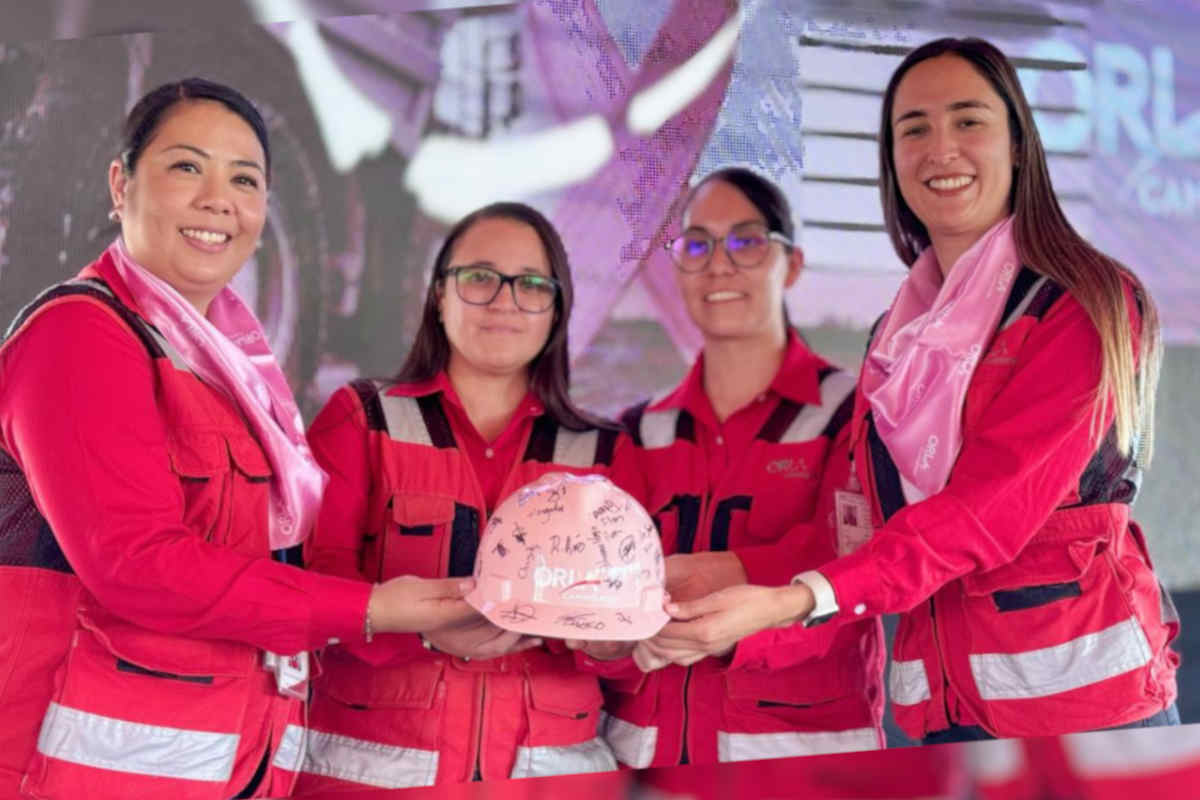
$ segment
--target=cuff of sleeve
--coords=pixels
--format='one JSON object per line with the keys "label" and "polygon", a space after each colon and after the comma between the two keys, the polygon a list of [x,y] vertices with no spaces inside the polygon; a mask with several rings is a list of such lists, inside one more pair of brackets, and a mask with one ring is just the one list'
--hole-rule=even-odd
{"label": "cuff of sleeve", "polygon": [[[848,621],[866,616],[880,615],[885,611],[881,597],[883,583],[875,563],[861,550],[853,554],[837,559],[822,566],[820,573],[822,579],[830,588],[836,607],[848,615]],[[810,585],[816,595],[817,589]]]}
{"label": "cuff of sleeve", "polygon": [[313,595],[311,625],[312,647],[323,647],[335,639],[343,643],[364,643],[364,625],[367,608],[373,584],[367,582],[328,575],[319,575],[322,580]]}
{"label": "cuff of sleeve", "polygon": [[813,592],[815,602],[814,606],[808,615],[799,622],[805,627],[809,627],[829,621],[840,610],[833,587],[829,581],[819,571],[809,570],[794,576],[791,580],[792,585],[803,583]]}

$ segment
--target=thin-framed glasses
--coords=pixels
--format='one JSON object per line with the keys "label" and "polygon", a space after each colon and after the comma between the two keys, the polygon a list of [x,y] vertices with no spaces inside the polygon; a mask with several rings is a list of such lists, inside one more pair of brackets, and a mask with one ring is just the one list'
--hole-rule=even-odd
{"label": "thin-framed glasses", "polygon": [[723,245],[732,263],[739,268],[754,268],[763,263],[768,253],[772,240],[791,246],[792,242],[782,233],[768,230],[765,224],[758,222],[746,222],[733,227],[725,237],[718,239],[705,231],[698,229],[690,230],[665,243],[664,247],[677,267],[683,272],[692,273],[703,271],[709,263],[718,243]]}
{"label": "thin-framed glasses", "polygon": [[542,275],[529,273],[516,275],[505,275],[492,268],[480,265],[453,266],[445,270],[445,274],[454,280],[457,295],[465,302],[474,305],[488,305],[495,299],[506,284],[510,286],[515,304],[522,311],[533,313],[542,313],[552,309],[561,287],[555,279]]}

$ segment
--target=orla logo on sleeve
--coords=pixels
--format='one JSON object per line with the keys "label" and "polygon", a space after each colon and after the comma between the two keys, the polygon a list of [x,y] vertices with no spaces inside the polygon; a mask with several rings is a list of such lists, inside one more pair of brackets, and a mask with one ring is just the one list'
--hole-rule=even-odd
{"label": "orla logo on sleeve", "polygon": [[654,635],[669,619],[663,610],[664,563],[658,532],[647,511],[632,497],[602,476],[578,476],[553,472],[517,491],[498,507],[485,528],[476,559],[476,586],[466,600],[498,626],[531,635],[583,639],[638,640]]}

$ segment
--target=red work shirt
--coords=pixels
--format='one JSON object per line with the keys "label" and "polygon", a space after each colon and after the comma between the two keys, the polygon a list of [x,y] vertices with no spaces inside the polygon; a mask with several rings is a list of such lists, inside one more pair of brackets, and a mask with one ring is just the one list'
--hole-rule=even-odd
{"label": "red work shirt", "polygon": [[[325,645],[331,638],[360,639],[370,586],[309,572],[262,557],[249,557],[209,542],[184,525],[184,499],[180,479],[171,469],[167,449],[168,432],[156,400],[153,366],[142,343],[112,315],[95,304],[79,302],[47,308],[0,356],[0,446],[15,459],[70,565],[86,589],[108,610],[148,629],[197,638],[233,640],[288,654]],[[134,305],[121,286],[111,287],[125,304]]]}

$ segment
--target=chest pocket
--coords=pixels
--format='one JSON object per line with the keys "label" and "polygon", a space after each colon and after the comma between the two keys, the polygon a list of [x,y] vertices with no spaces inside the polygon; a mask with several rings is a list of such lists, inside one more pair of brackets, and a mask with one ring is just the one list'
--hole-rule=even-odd
{"label": "chest pocket", "polygon": [[226,433],[177,427],[169,434],[168,453],[171,469],[179,480],[184,497],[184,525],[208,541],[248,555],[261,556],[267,553],[268,509],[272,471],[262,448],[247,434]]}
{"label": "chest pocket", "polygon": [[381,529],[366,538],[361,566],[364,573],[379,581],[402,575],[416,575],[422,577],[440,577],[445,576],[456,514],[456,505],[453,498],[434,494],[411,492],[395,492],[387,503]]}
{"label": "chest pocket", "polygon": [[744,524],[743,540],[749,544],[762,544],[775,542],[794,525],[808,520],[814,512],[821,481],[827,443],[823,438],[795,444],[764,446],[754,466],[754,501]]}

